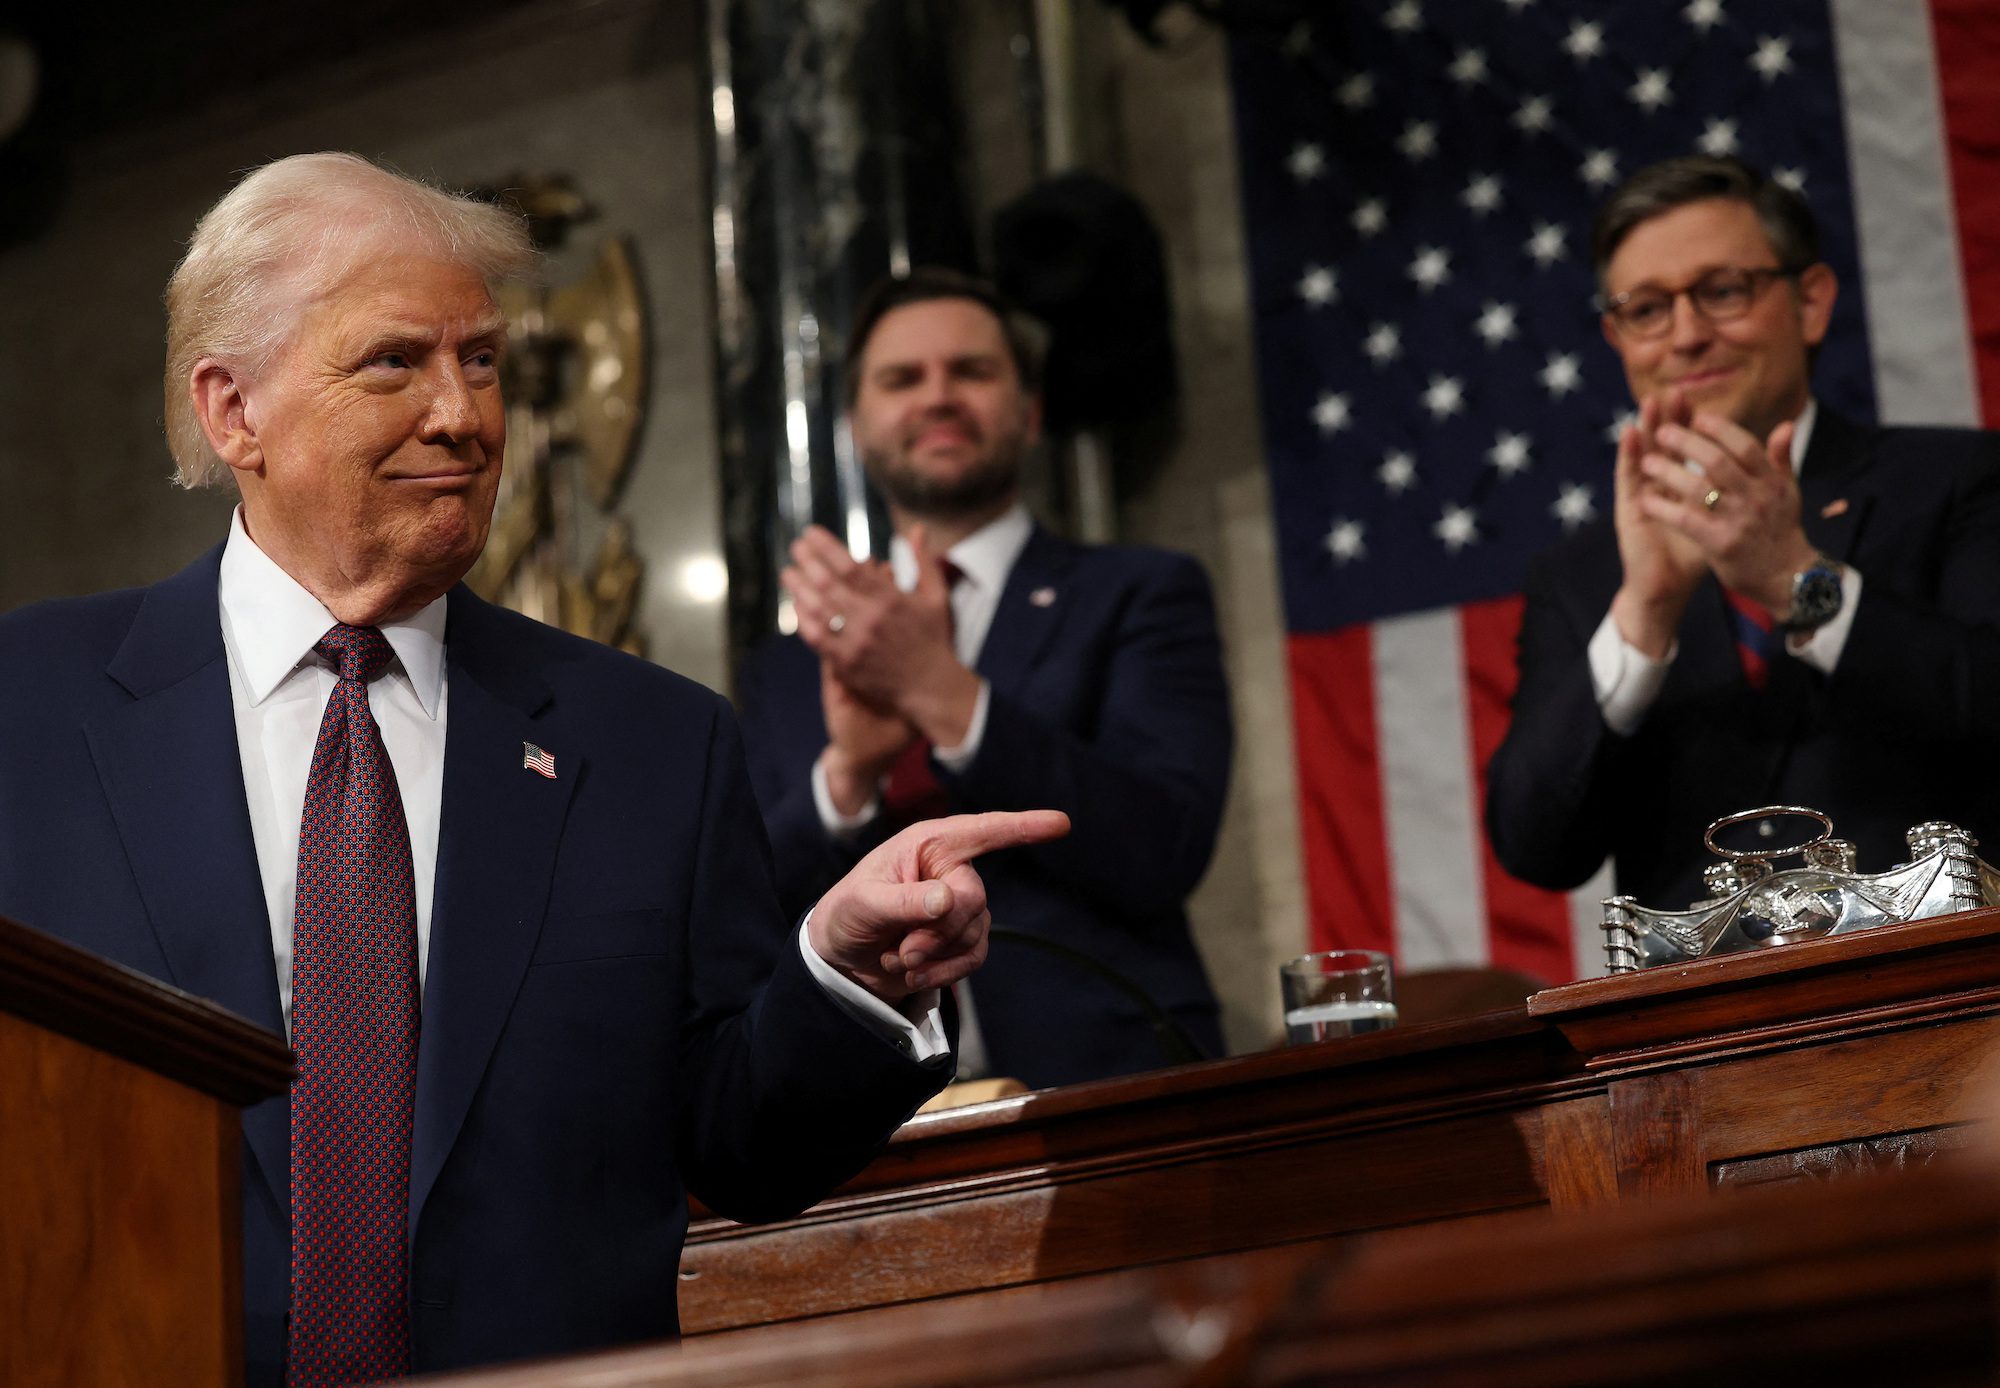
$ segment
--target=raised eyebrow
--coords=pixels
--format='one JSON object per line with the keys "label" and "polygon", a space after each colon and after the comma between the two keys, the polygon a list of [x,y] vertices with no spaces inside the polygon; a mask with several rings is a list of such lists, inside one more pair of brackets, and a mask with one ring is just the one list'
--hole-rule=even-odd
{"label": "raised eyebrow", "polygon": [[417,355],[435,348],[435,337],[414,328],[397,328],[378,332],[364,340],[359,354],[364,361],[389,353]]}
{"label": "raised eyebrow", "polygon": [[466,344],[489,344],[497,347],[504,344],[509,326],[503,316],[496,315],[491,318],[482,320],[474,325],[462,338]]}

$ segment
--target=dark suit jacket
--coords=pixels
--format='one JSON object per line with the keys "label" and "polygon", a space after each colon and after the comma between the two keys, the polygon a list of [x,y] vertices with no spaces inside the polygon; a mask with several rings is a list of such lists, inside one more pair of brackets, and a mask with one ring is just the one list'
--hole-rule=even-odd
{"label": "dark suit jacket", "polygon": [[[1068,839],[982,860],[994,926],[1077,951],[1134,983],[1183,1027],[1207,1055],[1222,1053],[1216,1001],[1190,935],[1183,905],[1212,855],[1227,783],[1233,733],[1207,576],[1191,558],[1161,550],[1077,545],[1036,528],[1014,565],[977,663],[991,687],[987,725],[976,758],[959,776],[937,769],[955,812],[1056,807],[1073,819]],[[1140,1003],[1081,961],[1003,937],[972,984],[974,1006],[995,1072],[1039,1087],[1150,1069],[1167,1063],[1159,1037]],[[766,643],[751,654],[740,684],[746,743],[787,906],[808,902],[859,853],[879,840],[879,830],[844,846],[825,833],[812,800],[809,771],[826,743],[817,658],[792,637]]]}
{"label": "dark suit jacket", "polygon": [[[447,626],[448,726],[434,911],[423,1007],[410,1195],[413,1353],[420,1371],[672,1335],[686,1187],[738,1219],[790,1214],[864,1163],[891,1128],[946,1077],[913,1063],[841,1012],[811,980],[776,901],[732,715],[717,696],[670,673],[488,605],[461,588],[450,594]],[[242,780],[217,606],[219,550],[157,586],[24,609],[0,620],[0,912],[281,1029],[275,970]],[[289,1282],[289,1104],[281,1098],[248,1111],[244,1203],[246,1346],[252,1384],[279,1383]],[[522,768],[525,741],[554,753],[554,781]]]}
{"label": "dark suit jacket", "polygon": [[1705,825],[1724,814],[1774,803],[1805,805],[1831,814],[1838,835],[1856,842],[1862,870],[1882,871],[1908,858],[1905,829],[1938,818],[1969,828],[1992,852],[2000,847],[2000,804],[1992,778],[2000,731],[2000,436],[1968,430],[1861,427],[1821,406],[1801,473],[1804,526],[1814,545],[1863,574],[1863,594],[1836,670],[1829,678],[1787,654],[1773,656],[1766,690],[1753,691],[1742,674],[1721,591],[1711,576],[1697,590],[1679,630],[1679,651],[1657,702],[1630,738],[1605,727],[1592,690],[1585,649],[1621,581],[1615,535],[1607,519],[1581,532],[1537,560],[1529,576],[1512,725],[1488,772],[1487,827],[1501,862],[1518,877],[1558,890],[1579,885],[1610,853],[1620,889],[1650,907],[1680,909],[1699,897]]}

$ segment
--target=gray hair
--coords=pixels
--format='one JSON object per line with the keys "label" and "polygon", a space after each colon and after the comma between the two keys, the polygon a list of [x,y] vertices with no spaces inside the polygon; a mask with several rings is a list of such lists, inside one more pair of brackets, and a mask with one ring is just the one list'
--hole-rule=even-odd
{"label": "gray hair", "polygon": [[531,274],[539,262],[521,217],[499,207],[431,187],[352,154],[327,152],[288,157],[263,166],[246,176],[203,216],[166,288],[167,345],[164,384],[166,433],[181,485],[192,488],[218,483],[228,472],[208,442],[188,392],[191,373],[202,359],[213,359],[231,372],[254,376],[284,347],[301,310],[386,246],[415,250],[470,269],[490,287]]}
{"label": "gray hair", "polygon": [[1810,207],[1799,193],[1756,169],[1733,158],[1692,155],[1665,160],[1638,170],[1605,200],[1593,219],[1591,237],[1593,267],[1601,288],[1606,267],[1620,245],[1640,224],[1683,205],[1718,198],[1745,202],[1755,211],[1781,267],[1797,272],[1821,260],[1818,232]]}

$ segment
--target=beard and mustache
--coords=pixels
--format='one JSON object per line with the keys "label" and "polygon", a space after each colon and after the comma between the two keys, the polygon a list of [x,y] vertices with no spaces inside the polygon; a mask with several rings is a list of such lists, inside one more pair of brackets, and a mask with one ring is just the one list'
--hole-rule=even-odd
{"label": "beard and mustache", "polygon": [[[862,449],[862,460],[868,476],[892,507],[918,517],[945,520],[981,515],[1015,492],[1026,447],[1026,425],[1004,429],[989,439],[976,419],[963,410],[947,406],[927,412],[889,449]],[[942,476],[926,472],[912,460],[912,443],[931,427],[948,421],[966,433],[976,453],[966,465]]]}

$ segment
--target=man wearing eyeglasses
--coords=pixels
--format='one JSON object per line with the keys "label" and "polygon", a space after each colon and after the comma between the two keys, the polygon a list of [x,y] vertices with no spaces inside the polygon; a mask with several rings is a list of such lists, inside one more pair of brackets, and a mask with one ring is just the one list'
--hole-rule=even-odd
{"label": "man wearing eyeglasses", "polygon": [[1604,334],[1621,359],[1638,413],[1616,448],[1613,514],[1537,559],[1528,581],[1512,727],[1489,768],[1487,826],[1498,856],[1511,873],[1554,890],[1579,886],[1610,855],[1620,890],[1651,906],[1678,908],[1702,897],[1703,828],[1724,814],[1770,804],[1805,805],[1832,815],[1838,836],[1856,843],[1861,869],[1881,871],[1907,858],[1904,830],[1925,820],[1949,819],[2000,849],[2000,800],[1991,789],[2000,705],[2000,449],[1983,431],[1861,426],[1812,400],[1809,365],[1827,330],[1838,284],[1820,255],[1811,212],[1798,194],[1734,160],[1686,156],[1640,170],[1600,208],[1592,233]]}

